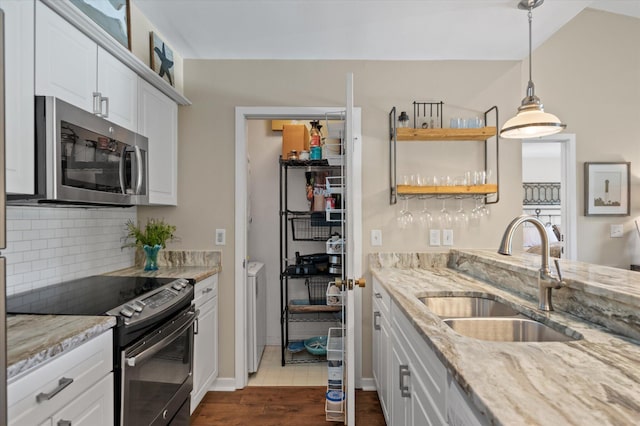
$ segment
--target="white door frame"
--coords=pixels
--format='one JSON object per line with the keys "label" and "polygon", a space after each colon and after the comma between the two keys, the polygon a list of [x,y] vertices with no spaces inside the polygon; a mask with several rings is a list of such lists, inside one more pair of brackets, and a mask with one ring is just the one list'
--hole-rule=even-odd
{"label": "white door frame", "polygon": [[[246,195],[248,188],[248,169],[247,165],[248,143],[248,129],[247,120],[254,119],[290,119],[301,120],[324,119],[327,114],[334,114],[339,111],[344,111],[344,107],[235,107],[235,161],[236,165],[235,184],[235,258],[234,266],[235,286],[235,388],[240,389],[246,387],[248,380],[246,353],[246,284],[247,278],[246,274],[247,252],[247,208]],[[356,296],[355,300],[356,304],[355,315],[361,321],[355,321],[356,333],[355,369],[356,387],[360,386],[362,366],[361,361],[362,351],[361,338],[362,334],[361,313],[361,297]],[[359,137],[361,133],[360,108],[354,108],[357,118],[357,126],[354,130],[354,134]],[[360,212],[361,188],[357,185],[354,192],[354,200],[358,205],[357,210]],[[360,162],[361,158],[354,158],[351,162]],[[354,155],[361,155],[358,150]],[[360,263],[360,258],[355,260]],[[358,294],[362,292],[353,292]]]}
{"label": "white door frame", "polygon": [[532,142],[552,142],[561,144],[561,186],[560,197],[562,204],[561,216],[562,232],[565,237],[565,252],[563,258],[573,260],[577,260],[577,192],[576,157],[576,138],[575,134],[561,133],[555,135],[524,140],[523,143]]}

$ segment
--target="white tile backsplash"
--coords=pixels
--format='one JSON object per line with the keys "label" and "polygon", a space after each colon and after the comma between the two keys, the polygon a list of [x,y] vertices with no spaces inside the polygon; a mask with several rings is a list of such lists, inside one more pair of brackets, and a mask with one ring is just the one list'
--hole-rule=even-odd
{"label": "white tile backsplash", "polygon": [[130,248],[121,249],[126,232],[125,224],[129,219],[136,221],[137,213],[136,208],[96,208],[7,206],[6,210],[7,248],[1,252],[7,259],[6,279],[7,295],[15,294],[77,278],[104,273],[132,266],[134,262],[134,249]]}

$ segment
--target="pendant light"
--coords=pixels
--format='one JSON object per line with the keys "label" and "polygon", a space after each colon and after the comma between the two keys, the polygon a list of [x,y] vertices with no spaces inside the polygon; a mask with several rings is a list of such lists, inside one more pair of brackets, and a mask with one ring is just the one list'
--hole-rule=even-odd
{"label": "pendant light", "polygon": [[519,0],[518,9],[528,10],[529,34],[529,79],[527,87],[526,97],[522,101],[516,116],[510,119],[505,123],[500,132],[500,136],[504,138],[517,139],[523,139],[551,135],[562,131],[566,126],[555,115],[544,112],[543,105],[540,100],[535,94],[534,84],[532,80],[532,10],[542,4],[545,0]]}

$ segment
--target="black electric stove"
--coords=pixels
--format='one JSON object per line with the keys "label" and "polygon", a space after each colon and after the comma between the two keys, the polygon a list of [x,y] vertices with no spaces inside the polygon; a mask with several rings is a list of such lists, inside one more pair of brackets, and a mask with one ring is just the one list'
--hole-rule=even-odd
{"label": "black electric stove", "polygon": [[105,315],[107,312],[158,288],[176,281],[172,278],[103,276],[92,276],[78,279],[14,295],[7,298],[7,312],[17,314],[48,314],[71,315]]}

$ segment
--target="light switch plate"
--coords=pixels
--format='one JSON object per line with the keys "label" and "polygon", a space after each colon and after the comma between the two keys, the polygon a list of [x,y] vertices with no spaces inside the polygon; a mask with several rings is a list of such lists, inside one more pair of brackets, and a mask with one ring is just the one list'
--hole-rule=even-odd
{"label": "light switch plate", "polygon": [[215,234],[215,245],[225,245],[226,243],[226,230],[224,229],[216,229]]}
{"label": "light switch plate", "polygon": [[610,237],[613,238],[621,238],[623,235],[623,225],[621,224],[611,224],[610,227]]}
{"label": "light switch plate", "polygon": [[371,232],[370,241],[371,239],[371,246],[382,246],[382,231],[378,229],[372,229]]}
{"label": "light switch plate", "polygon": [[443,232],[443,245],[446,246],[452,246],[453,244],[453,230],[451,229],[444,229]]}
{"label": "light switch plate", "polygon": [[438,229],[431,229],[429,234],[430,238],[429,240],[430,246],[439,246],[441,245],[440,240],[440,230]]}

